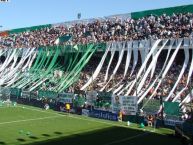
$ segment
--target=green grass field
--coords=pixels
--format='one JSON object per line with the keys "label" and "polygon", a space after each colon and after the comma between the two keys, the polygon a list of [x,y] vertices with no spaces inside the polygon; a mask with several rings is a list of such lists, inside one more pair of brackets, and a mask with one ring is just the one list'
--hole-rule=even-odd
{"label": "green grass field", "polygon": [[22,106],[20,105],[16,107],[0,107],[0,145],[8,145],[29,144],[33,145],[37,144],[44,145],[101,145],[144,145],[148,144],[152,145],[154,144],[158,145],[171,144],[179,145],[181,144],[179,139],[174,138],[171,134],[173,134],[172,130],[162,128],[156,129],[145,127],[145,129],[139,128],[137,124],[132,124],[128,127],[125,122],[116,122],[86,117],[78,115],[68,115],[63,113],[51,111],[52,110],[46,111],[38,108],[27,106]]}

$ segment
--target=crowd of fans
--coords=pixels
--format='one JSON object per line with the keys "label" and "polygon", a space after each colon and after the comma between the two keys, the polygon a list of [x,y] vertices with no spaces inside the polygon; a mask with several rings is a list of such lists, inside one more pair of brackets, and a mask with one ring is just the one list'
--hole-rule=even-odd
{"label": "crowd of fans", "polygon": [[68,26],[62,25],[54,27],[48,28],[48,27],[37,30],[32,31],[28,31],[20,33],[11,34],[6,37],[0,37],[0,48],[28,48],[44,46],[52,46],[56,45],[55,42],[60,36],[71,35],[72,37],[69,41],[61,44],[81,44],[101,42],[115,41],[136,40],[148,39],[181,38],[188,37],[192,34],[193,26],[193,13],[180,13],[178,14],[174,14],[170,16],[164,14],[160,16],[151,15],[137,19],[127,18],[129,19],[124,20],[116,18],[115,19],[97,20],[93,22],[87,23],[78,23],[74,25]]}
{"label": "crowd of fans", "polygon": [[[59,44],[61,45],[70,44],[78,44],[97,43],[113,41],[141,40],[148,39],[157,39],[176,38],[193,37],[193,13],[180,13],[178,14],[174,14],[170,16],[164,14],[160,16],[151,15],[137,19],[127,18],[129,19],[124,20],[116,18],[115,19],[97,20],[93,22],[87,23],[78,23],[74,25],[68,26],[63,25],[44,28],[37,30],[11,34],[5,37],[0,37],[0,48],[28,48],[46,46],[53,46],[58,45],[54,42],[60,37],[66,35],[73,36],[69,41]],[[161,95],[164,98],[168,96],[176,81],[181,70],[182,66],[175,63],[174,62],[166,76],[162,81],[161,85],[154,95],[153,99],[160,99]],[[125,65],[123,62],[118,71],[113,78],[106,87],[104,91],[108,90],[120,82],[120,84],[126,84],[136,79],[136,74],[141,66],[139,63],[131,77],[130,75],[131,66],[127,76],[123,77]],[[93,72],[96,67],[97,63],[93,63],[87,65],[85,69],[81,72],[80,77],[77,83],[69,88],[69,91],[72,92],[80,89],[88,80],[92,76]],[[183,76],[176,88],[170,99],[171,100],[186,86],[186,90],[183,92],[178,100],[180,102],[189,94],[190,90],[186,85],[188,75],[188,71],[186,71]],[[94,82],[89,86],[88,90],[100,90],[105,84],[104,80],[107,67],[107,65],[105,65]],[[156,70],[153,78],[148,77],[142,89],[143,92],[147,89],[148,85],[152,83],[159,74],[162,67],[164,61],[158,61],[156,66]],[[116,61],[114,61],[111,66],[109,71],[110,75],[113,71],[116,65]],[[153,93],[155,88],[153,87],[147,95],[146,97],[148,97]],[[131,95],[136,91],[133,89],[130,94]],[[124,94],[127,92],[127,89],[121,93]],[[191,82],[193,79],[191,76]]]}
{"label": "crowd of fans", "polygon": [[[164,100],[169,94],[177,80],[179,75],[182,68],[182,64],[183,60],[181,63],[177,63],[175,60],[162,82],[160,86],[157,90],[153,97],[153,99],[160,99],[162,96]],[[107,91],[111,88],[115,86],[120,82],[121,82],[117,87],[112,90],[114,90],[123,84],[124,85],[123,89],[129,82],[136,80],[136,74],[139,70],[141,66],[141,65],[140,61],[135,69],[135,70],[131,76],[130,75],[132,68],[132,66],[129,67],[128,72],[124,79],[124,77],[123,77],[125,66],[125,62],[122,62],[122,63],[119,68],[118,71],[113,78],[109,83],[103,91]],[[190,89],[191,84],[190,83],[193,82],[193,77],[191,77],[191,78],[188,86],[186,86],[187,79],[188,77],[189,67],[188,67],[170,98],[171,102],[175,96],[184,88],[186,88],[185,90],[180,96],[178,100],[180,103],[190,92],[191,87]],[[141,91],[146,91],[148,87],[149,86],[153,83],[155,79],[159,76],[159,79],[157,81],[154,86],[149,92],[146,96],[148,98],[154,91],[156,86],[161,79],[161,75],[160,77],[159,74],[162,69],[164,61],[164,60],[159,59],[156,65],[155,72],[152,78],[150,78],[150,74],[147,78],[145,82]],[[80,78],[76,84],[74,89],[78,90],[91,78],[94,71],[98,64],[94,63],[90,63],[92,64],[88,64],[82,72],[80,76]],[[100,90],[108,81],[107,79],[106,83],[104,80],[107,68],[107,65],[104,65],[104,66],[95,80],[90,85],[87,89],[88,90]],[[109,70],[109,77],[112,73],[116,65],[116,61],[117,60],[113,61]],[[128,95],[132,95],[134,94],[136,90],[135,85],[134,87],[130,94]],[[125,89],[122,93],[123,96],[128,91],[128,89]],[[140,80],[143,76],[142,74],[138,80]],[[137,93],[140,94],[140,92]]]}
{"label": "crowd of fans", "polygon": [[[178,57],[177,56],[173,63],[158,89],[155,92],[152,99],[160,100],[162,97],[163,101],[164,101],[170,93],[172,89],[178,78],[181,71],[184,59],[182,56],[180,59],[180,63]],[[141,66],[141,62],[139,61],[138,60],[138,64],[135,70],[131,76],[130,75],[132,69],[131,65],[128,70],[128,74],[124,77],[123,77],[125,66],[125,62],[122,62],[118,70],[118,71],[113,78],[109,83],[104,90],[104,91],[108,91],[110,88],[114,88],[111,90],[113,91],[117,88],[123,85],[123,89],[129,82],[136,80],[136,75],[139,70]],[[176,88],[172,94],[169,100],[170,101],[172,101],[181,91],[181,90],[185,88],[184,92],[182,93],[181,94],[177,100],[177,102],[181,102],[189,93],[190,95],[193,79],[192,75],[189,83],[187,86],[187,82],[190,64],[189,64],[181,79]],[[82,72],[78,81],[74,86],[74,90],[79,90],[92,76],[94,71],[97,66],[97,65],[94,61],[89,63]],[[90,85],[87,89],[87,91],[97,90],[98,92],[108,81],[107,79],[106,83],[104,80],[107,68],[108,65],[103,65],[102,69],[97,77]],[[155,72],[152,79],[151,77],[150,79],[150,73],[146,80],[142,88],[138,93],[139,94],[146,91],[147,89],[154,81],[159,75],[162,69],[164,62],[165,59],[162,55],[162,58],[159,58],[157,62]],[[182,118],[180,119],[185,120],[191,118],[192,113],[191,115],[190,112],[192,111],[186,109],[181,110],[182,112]],[[145,98],[149,98],[155,90],[156,86],[161,79],[161,75],[155,84],[145,97]],[[109,70],[109,76],[111,75],[116,65],[117,60],[114,60],[111,65],[111,66]],[[135,93],[136,89],[136,85],[135,85],[129,95],[133,95]],[[121,95],[125,95],[127,93],[128,89],[124,89],[126,90],[122,91]],[[142,75],[137,79],[139,80],[144,76]],[[117,86],[115,86],[119,83],[121,83]]]}

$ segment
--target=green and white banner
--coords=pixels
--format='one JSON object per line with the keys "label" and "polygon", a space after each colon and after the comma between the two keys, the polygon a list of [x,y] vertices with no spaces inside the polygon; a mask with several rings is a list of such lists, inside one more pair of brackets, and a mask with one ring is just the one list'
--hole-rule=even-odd
{"label": "green and white banner", "polygon": [[73,101],[73,97],[74,99],[75,94],[71,93],[60,93],[59,96],[59,102],[68,103],[72,103]]}

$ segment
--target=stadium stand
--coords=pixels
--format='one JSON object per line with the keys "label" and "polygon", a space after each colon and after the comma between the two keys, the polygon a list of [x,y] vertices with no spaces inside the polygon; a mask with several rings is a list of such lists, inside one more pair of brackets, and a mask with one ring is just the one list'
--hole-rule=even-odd
{"label": "stadium stand", "polygon": [[[55,41],[59,38],[63,38],[60,44],[77,44],[98,43],[112,41],[120,41],[152,39],[180,38],[189,37],[192,33],[193,14],[190,12],[182,11],[186,9],[191,10],[192,6],[188,6],[183,9],[180,9],[181,13],[171,10],[168,13],[174,12],[170,15],[165,14],[167,13],[162,13],[160,16],[152,14],[140,17],[140,13],[133,14],[133,18],[122,19],[117,17],[109,19],[107,18],[103,20],[96,20],[91,22],[85,23],[78,23],[66,26],[67,25],[61,25],[55,26],[47,25],[37,26],[29,28],[17,29],[10,31],[8,35],[4,32],[1,33],[2,36],[7,36],[1,38],[0,43],[0,48],[29,48],[45,46],[52,46],[56,45]],[[149,12],[141,12],[144,14],[152,12],[153,14],[153,10]],[[161,10],[155,12],[160,14]],[[70,40],[69,42],[65,41],[65,39]],[[70,37],[68,38],[68,34]]]}
{"label": "stadium stand", "polygon": [[[90,107],[94,104],[96,108],[99,108],[104,111],[108,111],[114,107],[111,103],[112,94],[120,96],[135,96],[137,99],[136,105],[142,104],[141,109],[152,110],[147,105],[156,102],[154,113],[161,111],[159,100],[163,99],[171,106],[178,102],[176,106],[177,113],[172,115],[179,114],[179,106],[183,114],[177,119],[184,120],[192,117],[185,104],[192,102],[193,60],[193,5],[188,5],[179,7],[130,13],[132,14],[117,15],[103,18],[87,20],[67,22],[58,24],[37,26],[0,32],[0,50],[1,65],[0,68],[0,86],[7,88],[11,88],[11,95],[22,100],[29,98],[33,100],[37,97],[39,100],[47,98],[49,100],[58,99],[59,94],[64,93],[75,93],[81,91],[87,92],[91,91],[106,92],[101,96],[94,98],[90,98],[90,104],[87,102],[80,105]],[[68,103],[72,103],[72,96],[71,99]],[[65,98],[61,101],[66,102]]]}

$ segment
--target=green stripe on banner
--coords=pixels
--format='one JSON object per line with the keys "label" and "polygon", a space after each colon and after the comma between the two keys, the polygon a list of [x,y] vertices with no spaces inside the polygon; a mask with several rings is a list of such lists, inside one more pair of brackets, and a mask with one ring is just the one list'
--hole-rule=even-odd
{"label": "green stripe on banner", "polygon": [[45,28],[50,28],[53,26],[50,24],[46,24],[48,25],[42,25],[29,27],[14,29],[13,29],[7,32],[10,34],[16,33],[20,33],[28,31],[32,31],[39,30]]}
{"label": "green stripe on banner", "polygon": [[[84,66],[85,66],[93,54],[97,48],[96,46],[94,50],[92,49],[93,47],[93,45],[89,45],[87,48],[87,52],[85,53],[84,54],[84,55],[73,69],[65,78],[62,83],[58,86],[57,92],[61,92],[63,91],[74,83],[79,78],[79,74]],[[85,59],[86,57],[86,61]]]}

